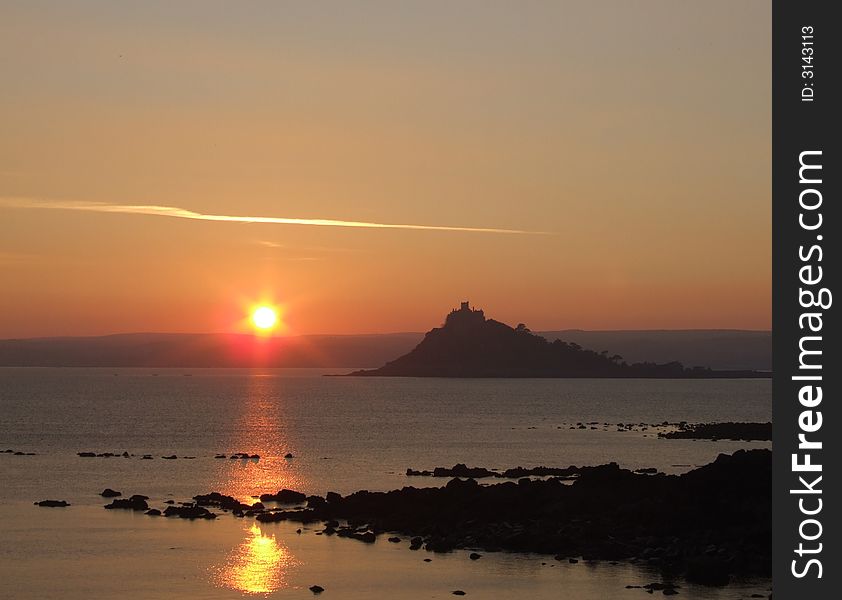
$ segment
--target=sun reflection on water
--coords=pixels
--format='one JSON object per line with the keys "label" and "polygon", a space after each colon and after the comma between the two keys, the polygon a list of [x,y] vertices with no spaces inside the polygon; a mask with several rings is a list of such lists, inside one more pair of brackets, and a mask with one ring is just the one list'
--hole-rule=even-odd
{"label": "sun reflection on water", "polygon": [[249,594],[269,594],[278,590],[288,587],[287,575],[300,564],[290,553],[286,546],[278,542],[274,534],[266,535],[256,524],[247,529],[247,538],[233,551],[226,564],[217,570],[217,583],[221,586]]}
{"label": "sun reflection on water", "polygon": [[298,453],[297,432],[290,425],[284,411],[284,381],[276,377],[263,377],[261,372],[254,372],[247,382],[239,419],[233,430],[234,434],[223,451],[228,453],[241,452],[260,455],[260,460],[220,460],[214,489],[249,504],[254,502],[254,497],[262,493],[275,493],[283,488],[302,490],[308,484],[301,470],[300,460],[284,458],[287,453]]}

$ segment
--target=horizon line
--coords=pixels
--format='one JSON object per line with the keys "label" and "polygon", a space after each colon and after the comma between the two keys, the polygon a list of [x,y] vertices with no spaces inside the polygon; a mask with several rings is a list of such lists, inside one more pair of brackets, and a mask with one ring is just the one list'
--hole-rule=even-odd
{"label": "horizon line", "polygon": [[[220,335],[259,337],[265,338],[254,333],[233,331],[197,332],[128,331],[97,334],[44,335],[27,337],[0,337],[0,342],[60,339],[78,339],[138,335],[193,335],[197,336]],[[608,329],[588,329],[576,328],[529,330],[537,335],[560,332],[612,333],[633,333],[646,332],[650,333],[713,332],[771,333],[772,329],[757,329],[727,327],[711,328],[682,328],[668,329],[664,328]],[[425,335],[427,331],[396,331],[392,332],[330,333],[297,333],[289,335],[279,334],[268,337],[278,339],[324,336],[343,337],[360,336],[418,335]]]}

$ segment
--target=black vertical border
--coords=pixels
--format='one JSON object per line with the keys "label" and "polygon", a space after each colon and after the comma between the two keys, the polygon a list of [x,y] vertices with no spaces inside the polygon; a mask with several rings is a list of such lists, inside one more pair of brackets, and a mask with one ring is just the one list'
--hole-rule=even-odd
{"label": "black vertical border", "polygon": [[[774,598],[808,600],[842,597],[839,584],[842,567],[838,512],[842,510],[838,495],[840,472],[840,438],[842,434],[839,411],[842,364],[839,359],[839,340],[842,336],[836,305],[823,311],[823,332],[821,349],[823,402],[816,410],[822,410],[823,427],[810,437],[823,442],[823,449],[813,452],[813,462],[822,464],[822,512],[815,517],[822,523],[822,536],[815,542],[803,541],[806,547],[821,541],[822,553],[813,555],[822,562],[822,578],[816,578],[817,568],[810,569],[809,575],[799,579],[792,574],[792,560],[798,558],[802,568],[807,558],[795,554],[801,541],[799,526],[806,517],[799,509],[799,496],[789,491],[799,487],[798,475],[792,469],[792,454],[798,451],[799,416],[804,409],[799,402],[798,391],[804,383],[791,380],[798,373],[800,329],[799,314],[815,310],[800,307],[799,248],[821,243],[823,252],[822,266],[824,286],[842,293],[836,282],[839,270],[839,238],[842,234],[839,210],[842,170],[839,150],[840,118],[842,114],[840,44],[842,40],[842,20],[838,15],[840,6],[828,0],[773,0],[772,78],[773,138],[772,142],[773,236],[773,418],[774,422],[773,459],[773,574]],[[806,186],[799,183],[799,154],[812,150],[822,151],[822,231],[808,232],[799,227],[799,194]],[[813,79],[803,78],[802,27],[814,27]],[[801,92],[806,83],[813,83],[814,101],[803,101]],[[824,239],[819,243],[815,237],[820,233]]]}

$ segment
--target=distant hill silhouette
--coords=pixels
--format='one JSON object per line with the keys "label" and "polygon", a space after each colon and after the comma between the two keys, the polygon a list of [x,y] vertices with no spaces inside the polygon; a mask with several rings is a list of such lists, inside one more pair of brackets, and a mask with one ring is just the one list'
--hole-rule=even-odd
{"label": "distant hill silhouette", "polygon": [[412,348],[422,336],[417,333],[403,333],[372,335],[315,335],[267,338],[245,334],[182,334],[138,333],[91,337],[40,338],[0,340],[0,366],[81,367],[170,367],[191,368],[222,367],[314,367],[327,368],[374,367]]}
{"label": "distant hill silhouette", "polygon": [[[64,337],[0,340],[0,366],[159,367],[255,367],[374,368],[409,352],[425,338],[422,332],[387,334],[313,335],[270,338],[259,338],[246,334],[138,333],[88,337]],[[771,331],[711,330],[663,330],[617,331],[562,330],[536,333],[550,341],[558,339],[612,355],[619,354],[629,363],[679,361],[686,365],[701,365],[715,369],[734,370],[771,370]]]}
{"label": "distant hill silhouette", "polygon": [[492,319],[487,319],[482,310],[472,309],[468,302],[463,302],[460,308],[452,311],[447,317],[442,327],[431,330],[413,350],[377,369],[357,371],[350,375],[363,376],[472,377],[580,377],[635,378],[692,378],[769,377],[768,373],[753,371],[716,371],[703,367],[688,368],[676,361],[661,363],[642,362],[629,364],[620,356],[586,349],[575,343],[570,343],[557,339],[551,342],[545,338],[534,334],[522,324],[514,328]]}

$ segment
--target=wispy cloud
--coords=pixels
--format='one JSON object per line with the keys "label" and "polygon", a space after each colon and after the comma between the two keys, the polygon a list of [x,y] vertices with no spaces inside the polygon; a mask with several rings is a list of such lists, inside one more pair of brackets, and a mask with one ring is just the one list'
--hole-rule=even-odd
{"label": "wispy cloud", "polygon": [[227,215],[201,213],[177,207],[152,205],[128,205],[91,202],[38,200],[33,198],[0,197],[0,206],[10,208],[62,210],[157,216],[201,221],[317,226],[352,228],[392,229],[484,233],[507,234],[545,234],[548,232],[501,228],[385,223],[316,218],[303,218],[268,216]]}

